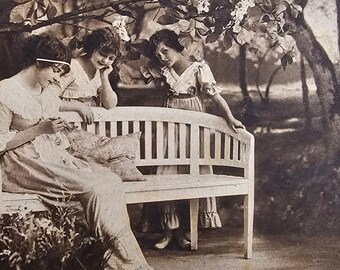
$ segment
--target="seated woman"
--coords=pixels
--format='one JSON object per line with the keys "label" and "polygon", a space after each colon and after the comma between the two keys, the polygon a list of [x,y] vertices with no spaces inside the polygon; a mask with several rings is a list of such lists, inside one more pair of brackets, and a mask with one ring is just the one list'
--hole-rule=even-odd
{"label": "seated woman", "polygon": [[69,154],[66,150],[69,144],[63,132],[70,125],[64,120],[57,117],[61,102],[53,88],[46,87],[52,82],[57,81],[70,70],[70,54],[67,48],[53,36],[32,36],[28,40],[23,52],[24,53],[22,69],[19,73],[10,78],[0,82],[0,158],[3,180],[3,190],[7,192],[37,194],[51,202],[67,197],[80,202],[84,208],[87,221],[97,236],[107,240],[110,245],[106,269],[152,269],[147,263],[131,230],[125,202],[125,195],[120,178],[105,168],[93,163],[89,163],[78,159]]}
{"label": "seated woman", "polygon": [[118,35],[108,28],[101,28],[95,30],[84,38],[83,46],[85,54],[77,58],[71,60],[71,73],[66,80],[61,81],[62,92],[60,96],[64,101],[61,107],[61,111],[77,111],[88,124],[93,123],[93,115],[90,107],[102,106],[107,109],[111,109],[117,105],[117,96],[110,84],[108,76],[113,70],[112,65],[116,58],[120,56],[120,40]]}

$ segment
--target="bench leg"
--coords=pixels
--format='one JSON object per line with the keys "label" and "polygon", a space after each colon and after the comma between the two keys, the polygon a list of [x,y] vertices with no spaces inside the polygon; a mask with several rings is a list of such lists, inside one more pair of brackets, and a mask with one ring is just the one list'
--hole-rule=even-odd
{"label": "bench leg", "polygon": [[191,246],[191,250],[197,250],[198,248],[198,221],[199,203],[199,199],[191,199],[190,202],[190,232]]}
{"label": "bench leg", "polygon": [[244,200],[244,258],[249,259],[252,257],[252,252],[253,232],[253,225],[254,205],[254,195],[253,193],[251,194],[245,195]]}

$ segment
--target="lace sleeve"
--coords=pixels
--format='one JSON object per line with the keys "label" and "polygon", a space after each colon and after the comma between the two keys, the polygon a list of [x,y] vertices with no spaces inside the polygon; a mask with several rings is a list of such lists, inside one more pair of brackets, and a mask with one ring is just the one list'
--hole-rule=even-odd
{"label": "lace sleeve", "polygon": [[13,139],[16,133],[15,131],[10,131],[9,128],[11,123],[12,117],[12,112],[4,105],[0,103],[0,153],[1,155],[6,147],[6,144]]}
{"label": "lace sleeve", "polygon": [[199,83],[201,86],[201,91],[209,96],[212,96],[216,94],[221,92],[220,87],[219,89],[216,85],[216,82],[213,75],[211,70],[209,66],[203,61],[202,60],[201,65],[198,66],[198,79]]}

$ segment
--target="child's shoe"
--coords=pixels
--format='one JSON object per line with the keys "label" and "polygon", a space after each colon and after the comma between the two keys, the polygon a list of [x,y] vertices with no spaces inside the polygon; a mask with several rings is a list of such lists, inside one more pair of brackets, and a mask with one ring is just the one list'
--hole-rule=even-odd
{"label": "child's shoe", "polygon": [[161,240],[154,245],[154,248],[160,250],[161,250],[168,246],[172,239],[173,235],[171,230],[169,231],[165,231],[165,234]]}
{"label": "child's shoe", "polygon": [[177,238],[177,242],[182,249],[186,249],[190,248],[191,244],[190,240],[183,235],[184,236],[180,236]]}
{"label": "child's shoe", "polygon": [[154,248],[160,250],[161,250],[168,246],[169,242],[170,243],[172,239],[172,237],[168,236],[164,236],[161,240],[154,245]]}

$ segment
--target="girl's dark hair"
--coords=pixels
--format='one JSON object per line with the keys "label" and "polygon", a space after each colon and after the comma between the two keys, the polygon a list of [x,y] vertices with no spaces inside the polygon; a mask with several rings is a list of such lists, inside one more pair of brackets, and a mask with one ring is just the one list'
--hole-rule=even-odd
{"label": "girl's dark hair", "polygon": [[111,28],[106,27],[94,30],[93,32],[89,34],[84,38],[83,45],[85,53],[89,55],[90,56],[93,52],[97,50],[102,53],[108,55],[113,54],[117,56],[118,58],[121,54],[120,49],[120,39],[117,33],[114,32],[109,29]]}
{"label": "girl's dark hair", "polygon": [[[33,35],[27,39],[23,47],[21,60],[21,64],[22,68],[26,68],[37,63],[37,58],[42,58],[52,60],[62,61],[70,63],[71,59],[71,54],[68,48],[59,40],[55,37],[50,35]],[[42,62],[43,61],[39,62],[39,68],[45,68],[50,67],[55,65],[57,63],[49,62]]]}
{"label": "girl's dark hair", "polygon": [[179,52],[182,52],[184,48],[179,42],[179,38],[177,34],[174,31],[166,29],[164,29],[157,32],[150,37],[149,42],[150,48],[150,52],[154,55],[152,56],[156,56],[156,50],[158,45],[163,42],[166,46],[175,50]]}

